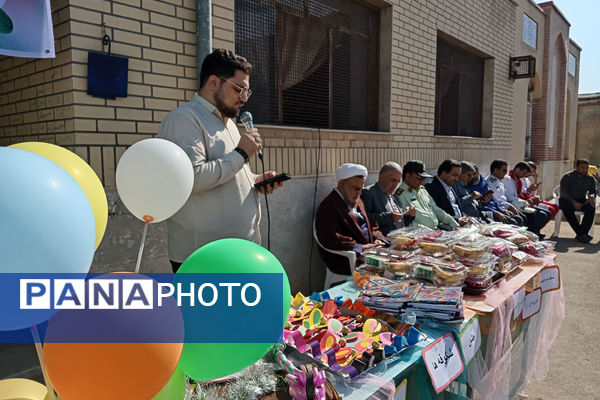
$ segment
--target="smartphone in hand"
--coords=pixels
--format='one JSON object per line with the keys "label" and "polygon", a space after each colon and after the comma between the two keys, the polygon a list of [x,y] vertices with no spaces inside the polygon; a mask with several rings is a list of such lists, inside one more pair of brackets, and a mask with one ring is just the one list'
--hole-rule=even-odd
{"label": "smartphone in hand", "polygon": [[283,182],[288,180],[292,178],[288,173],[282,173],[273,177],[254,184],[255,189],[261,189],[261,188],[270,186],[272,187],[277,183]]}

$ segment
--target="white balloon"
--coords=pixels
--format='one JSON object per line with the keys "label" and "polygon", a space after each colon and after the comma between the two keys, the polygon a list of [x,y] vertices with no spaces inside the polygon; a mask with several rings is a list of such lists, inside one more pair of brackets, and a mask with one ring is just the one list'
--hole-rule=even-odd
{"label": "white balloon", "polygon": [[174,214],[184,205],[192,191],[194,176],[193,166],[187,154],[177,145],[164,139],[153,138],[140,141],[128,148],[119,161],[116,171],[116,186],[121,199],[129,211],[137,218],[144,220],[144,216],[149,216],[153,218],[152,223],[161,222]]}

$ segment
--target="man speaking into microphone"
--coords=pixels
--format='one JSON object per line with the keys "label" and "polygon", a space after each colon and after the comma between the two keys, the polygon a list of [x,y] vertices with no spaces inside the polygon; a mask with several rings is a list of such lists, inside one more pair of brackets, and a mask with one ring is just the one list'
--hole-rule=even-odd
{"label": "man speaking into microphone", "polygon": [[[167,223],[168,231],[168,251],[174,273],[187,257],[197,249],[208,243],[221,238],[241,238],[260,243],[259,223],[261,214],[258,193],[253,185],[276,175],[276,171],[269,171],[264,174],[257,175],[252,172],[248,164],[249,160],[260,152],[262,143],[258,130],[252,127],[251,122],[247,125],[250,129],[240,134],[234,120],[252,93],[249,87],[249,76],[253,68],[246,59],[226,49],[216,49],[203,60],[200,76],[200,88],[190,101],[168,113],[159,127],[158,136],[178,144],[190,158],[195,171],[194,186],[188,201]],[[274,188],[266,188],[270,191],[282,185],[277,183]]]}

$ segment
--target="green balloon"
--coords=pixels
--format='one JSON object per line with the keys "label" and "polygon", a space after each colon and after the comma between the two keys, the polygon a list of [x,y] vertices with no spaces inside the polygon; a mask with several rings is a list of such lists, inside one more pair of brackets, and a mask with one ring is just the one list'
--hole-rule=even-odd
{"label": "green balloon", "polygon": [[182,400],[185,398],[186,384],[186,376],[184,372],[178,367],[177,367],[173,375],[168,382],[163,388],[152,400]]}
{"label": "green balloon", "polygon": [[[257,244],[246,240],[230,238],[215,241],[203,246],[186,259],[176,274],[185,273],[282,273],[282,315],[266,316],[265,318],[280,318],[282,330],[288,316],[291,298],[289,280],[283,267],[279,261],[271,252]],[[251,365],[264,356],[275,343],[185,343],[183,349],[179,366],[190,378],[197,380],[209,380],[219,378],[239,371]]]}

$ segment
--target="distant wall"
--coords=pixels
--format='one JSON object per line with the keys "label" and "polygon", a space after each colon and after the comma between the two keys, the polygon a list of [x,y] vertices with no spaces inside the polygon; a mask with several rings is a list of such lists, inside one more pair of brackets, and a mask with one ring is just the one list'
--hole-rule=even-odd
{"label": "distant wall", "polygon": [[577,117],[577,131],[576,154],[576,158],[586,158],[594,165],[600,165],[600,94],[580,96],[579,101],[579,105]]}

